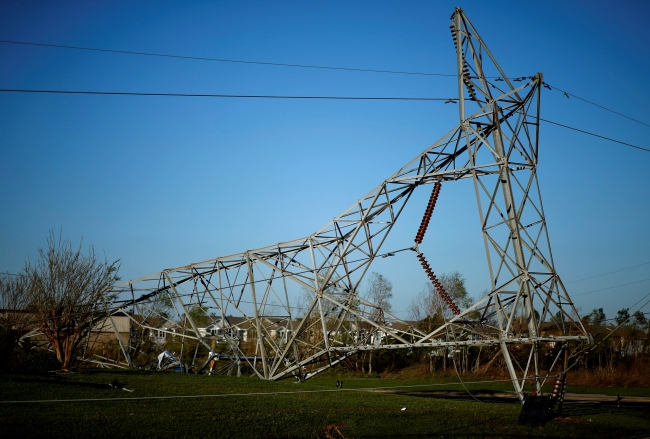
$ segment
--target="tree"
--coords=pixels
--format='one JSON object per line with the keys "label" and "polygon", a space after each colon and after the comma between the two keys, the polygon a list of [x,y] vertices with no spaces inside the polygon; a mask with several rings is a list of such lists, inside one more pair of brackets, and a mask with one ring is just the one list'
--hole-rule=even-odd
{"label": "tree", "polygon": [[164,291],[154,297],[151,308],[152,315],[156,317],[160,317],[165,319],[169,319],[172,314],[175,310],[174,304],[169,292],[168,291]]}
{"label": "tree", "polygon": [[5,364],[9,362],[14,350],[18,345],[20,339],[24,334],[29,326],[30,320],[29,314],[26,312],[27,306],[27,293],[28,285],[26,278],[23,274],[13,275],[6,275],[0,276],[0,364]]}
{"label": "tree", "polygon": [[458,305],[462,308],[467,308],[473,304],[473,298],[469,296],[465,285],[465,278],[457,271],[450,273],[444,273],[440,275],[439,280],[447,292]]}
{"label": "tree", "polygon": [[[432,324],[441,323],[446,307],[439,299],[438,294],[439,294],[431,283],[427,282],[424,289],[416,296],[408,307],[409,317],[413,320],[417,321],[425,325],[425,330],[432,330]],[[468,293],[465,284],[465,279],[458,271],[441,274],[438,278],[444,289],[460,307],[467,308],[473,304],[473,299]],[[486,290],[486,295],[490,292]]]}
{"label": "tree", "polygon": [[436,298],[437,293],[431,283],[427,282],[424,289],[420,291],[416,297],[412,301],[408,308],[409,318],[417,322],[423,327],[420,328],[430,332],[433,328],[433,324],[438,324],[442,322],[442,316],[444,312],[444,308],[441,308],[441,303]]}
{"label": "tree", "polygon": [[387,278],[380,274],[373,272],[368,279],[368,289],[366,295],[369,301],[385,312],[389,312],[393,309],[390,300],[393,296],[392,291],[393,285]]}
{"label": "tree", "polygon": [[647,318],[646,318],[644,313],[640,310],[637,310],[633,315],[634,321],[634,325],[642,328],[646,326],[648,322]]}
{"label": "tree", "polygon": [[629,322],[630,319],[629,308],[623,308],[617,312],[617,316],[616,316],[615,320],[618,325],[622,325]]}
{"label": "tree", "polygon": [[119,261],[109,263],[106,259],[102,260],[95,254],[94,248],[90,247],[88,254],[84,255],[81,250],[82,242],[75,251],[71,242],[63,239],[61,234],[57,240],[51,231],[45,249],[39,249],[39,258],[35,265],[27,262],[23,271],[28,283],[28,310],[39,323],[42,332],[49,342],[64,370],[68,370],[73,366],[80,343],[92,328],[95,321],[105,315],[104,305],[116,297],[108,291],[119,279],[117,272],[119,268]]}
{"label": "tree", "polygon": [[[365,294],[365,298],[375,306],[368,309],[370,319],[376,322],[382,322],[385,318],[384,313],[392,311],[392,306],[389,300],[393,297],[392,290],[392,283],[384,276],[373,271],[368,278],[368,288]],[[372,375],[372,364],[373,352],[370,350],[368,360],[368,373]],[[374,337],[380,337],[374,340],[381,340],[381,335],[375,332]],[[374,332],[374,328],[366,328],[369,329]]]}
{"label": "tree", "polygon": [[595,309],[590,313],[583,317],[583,321],[585,321],[595,325],[600,325],[604,324],[606,320],[606,316],[603,310],[603,308],[598,308],[600,309]]}
{"label": "tree", "polygon": [[294,317],[303,318],[309,318],[312,316],[307,314],[312,303],[314,302],[315,298],[313,291],[303,286],[302,286],[298,295],[295,307],[291,310]]}
{"label": "tree", "polygon": [[204,327],[207,325],[208,317],[208,313],[209,309],[206,307],[204,307],[198,305],[192,306],[189,311],[189,314],[192,320],[197,327]]}

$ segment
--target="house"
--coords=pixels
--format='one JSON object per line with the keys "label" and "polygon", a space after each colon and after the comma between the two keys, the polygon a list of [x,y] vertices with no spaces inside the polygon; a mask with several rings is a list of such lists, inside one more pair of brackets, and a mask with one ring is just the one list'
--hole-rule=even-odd
{"label": "house", "polygon": [[235,317],[231,316],[223,317],[210,316],[206,326],[202,328],[197,328],[201,336],[206,337],[212,337],[219,341],[225,341],[227,336],[234,337],[246,343],[249,339],[249,335],[254,327],[251,319],[244,317]]}
{"label": "house", "polygon": [[101,344],[116,339],[118,334],[124,344],[128,344],[135,337],[137,337],[137,330],[142,329],[140,335],[151,340],[161,347],[176,330],[178,324],[172,320],[161,317],[148,317],[137,315],[132,315],[126,312],[120,311],[96,323],[91,331],[90,337],[97,343]]}
{"label": "house", "polygon": [[[246,317],[237,317],[229,316],[223,317],[211,316],[208,321],[205,327],[198,328],[202,337],[213,337],[218,341],[225,341],[226,336],[234,337],[244,342],[252,341],[257,329],[255,324],[254,319]],[[282,343],[288,342],[294,334],[293,328],[297,328],[301,321],[294,321],[290,322],[287,318],[269,317],[261,317],[262,331],[265,337],[273,339]]]}
{"label": "house", "polygon": [[178,324],[170,319],[162,318],[147,318],[140,325],[149,329],[148,333],[149,337],[153,342],[162,347],[168,340],[171,337],[180,329]]}
{"label": "house", "polygon": [[132,324],[133,323],[130,314],[123,312],[119,312],[110,316],[110,318],[105,318],[95,323],[91,329],[90,338],[95,343],[103,344],[113,340],[117,339],[118,333],[123,343],[128,343],[130,336]]}

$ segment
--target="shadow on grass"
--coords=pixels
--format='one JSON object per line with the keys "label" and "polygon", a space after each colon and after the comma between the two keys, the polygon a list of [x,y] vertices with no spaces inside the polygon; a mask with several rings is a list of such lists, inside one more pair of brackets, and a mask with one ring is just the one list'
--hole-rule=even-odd
{"label": "shadow on grass", "polygon": [[[442,429],[434,433],[420,434],[414,434],[412,435],[406,434],[386,436],[373,436],[373,439],[419,438],[437,438],[442,437],[469,438],[517,438],[526,437],[529,435],[540,436],[546,438],[563,438],[567,436],[563,435],[551,435],[545,434],[541,431],[534,431],[540,429],[530,429],[524,433],[520,432],[508,433],[504,433],[501,428],[494,428],[496,422],[501,427],[509,422],[513,422],[512,416],[506,415],[501,415],[488,418],[484,421],[461,425],[452,428]],[[484,430],[479,433],[468,431],[469,429],[474,431],[484,426]],[[513,423],[512,427],[516,429],[517,425]]]}
{"label": "shadow on grass", "polygon": [[[55,386],[59,386],[77,388],[90,388],[95,389],[110,390],[110,387],[108,383],[104,384],[87,382],[71,381],[65,379],[57,376],[47,375],[36,375],[32,376],[23,376],[19,377],[13,376],[9,378],[7,377],[0,377],[0,381],[21,383],[44,384]],[[124,383],[120,383],[120,385],[124,385]]]}
{"label": "shadow on grass", "polygon": [[414,393],[406,392],[401,394],[405,396],[424,398],[433,398],[449,400],[468,401],[478,401],[486,403],[499,403],[520,404],[520,402],[516,395],[508,396],[503,396],[504,391],[496,390],[473,390],[469,393],[462,391],[456,391],[452,394],[446,393],[449,391],[441,391],[434,390],[430,391],[425,391]]}
{"label": "shadow on grass", "polygon": [[573,416],[574,417],[585,417],[603,414],[614,415],[627,415],[631,412],[646,413],[650,413],[650,406],[622,406],[619,408],[608,406],[604,406],[596,404],[582,404],[580,405],[566,405],[563,407],[562,414],[558,416],[554,416],[553,419],[557,418]]}

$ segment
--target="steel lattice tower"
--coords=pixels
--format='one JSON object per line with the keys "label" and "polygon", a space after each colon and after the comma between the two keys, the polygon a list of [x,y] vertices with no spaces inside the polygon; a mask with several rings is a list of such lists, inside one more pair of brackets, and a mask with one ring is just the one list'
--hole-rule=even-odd
{"label": "steel lattice tower", "polygon": [[[452,348],[460,346],[499,346],[516,392],[523,401],[523,384],[533,381],[539,393],[544,380],[561,368],[559,352],[550,370],[539,370],[538,350],[541,345],[591,341],[554,266],[537,177],[540,99],[543,82],[543,74],[509,80],[463,11],[457,8],[451,18],[451,31],[457,58],[459,125],[314,234],[299,239],[168,270],[125,283],[113,289],[123,298],[130,295],[131,299],[106,305],[111,313],[131,316],[131,334],[128,343],[117,336],[128,365],[133,365],[142,354],[141,343],[147,331],[161,330],[148,323],[147,317],[160,317],[161,302],[172,303],[175,315],[174,327],[163,329],[168,335],[198,341],[198,349],[208,352],[208,359],[198,370],[217,359],[223,371],[241,371],[242,364],[262,379],[275,380],[294,376],[303,381],[357,353],[370,350],[416,348]],[[436,282],[435,275],[419,248],[441,186],[463,178],[473,181],[490,273],[491,293],[467,309],[461,310]],[[414,191],[430,185],[435,189],[413,249],[439,292],[439,307],[444,310],[444,323],[429,333],[401,320],[360,296],[360,285],[374,259],[381,256],[385,240]],[[212,311],[218,333],[201,331],[191,311],[199,307]],[[300,309],[295,299],[305,290],[310,298],[306,306]],[[526,364],[513,364],[513,349],[521,359],[525,350]],[[219,339],[222,349],[215,349],[214,339]],[[251,337],[243,337],[241,328],[246,328]]]}

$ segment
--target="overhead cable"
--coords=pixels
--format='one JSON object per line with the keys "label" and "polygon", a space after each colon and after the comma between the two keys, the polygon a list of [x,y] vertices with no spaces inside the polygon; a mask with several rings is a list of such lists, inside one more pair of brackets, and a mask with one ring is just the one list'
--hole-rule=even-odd
{"label": "overhead cable", "polygon": [[[642,312],[639,310],[630,315],[633,317],[638,314],[640,313],[642,315],[650,315],[650,312]],[[616,320],[620,318],[618,317],[613,317],[615,318],[611,318],[599,320],[599,322],[615,321]],[[588,316],[583,316],[583,318],[589,316],[587,315]],[[628,307],[628,311],[629,313],[629,309]]]}
{"label": "overhead cable", "polygon": [[[650,124],[641,121],[606,107],[596,103],[580,97],[576,95],[563,90],[553,85],[551,89],[555,89],[563,93],[568,96],[570,96],[610,112],[633,121],[640,124],[650,127]],[[550,84],[545,84],[548,85],[550,88]]]}
{"label": "overhead cable", "polygon": [[102,91],[51,90],[38,89],[0,89],[0,92],[55,94],[98,95],[146,96],[147,97],[196,97],[219,98],[269,99],[296,99],[309,100],[313,99],[322,100],[371,100],[378,101],[382,100],[389,101],[439,101],[454,100],[458,98],[413,97],[368,97],[346,96],[307,96],[285,95],[249,95],[231,94],[183,93],[165,93],[143,92]]}
{"label": "overhead cable", "polygon": [[[571,369],[578,364],[580,360],[580,356],[585,353],[588,353],[594,350],[607,339],[611,336],[616,333],[616,330],[625,324],[633,317],[637,314],[634,312],[630,314],[629,313],[628,317],[621,322],[614,328],[602,339],[597,343],[592,345],[588,345],[580,351],[574,353],[573,356],[578,356],[578,359],[571,365],[565,369],[564,373]],[[602,326],[595,334],[591,334],[592,339],[606,329],[610,329],[610,328],[606,326]],[[642,301],[646,299],[650,294],[650,293],[645,296],[639,300],[631,307],[626,310],[633,308]],[[638,312],[650,303],[650,300],[648,300],[636,310]]]}
{"label": "overhead cable", "polygon": [[[458,98],[416,97],[392,97],[350,96],[309,96],[287,95],[241,95],[237,94],[177,93],[131,92],[113,91],[92,91],[70,90],[25,89],[0,89],[0,92],[17,93],[56,94],[87,95],[135,96],[148,97],[189,97],[222,98],[265,99],[287,99],[310,100],[356,100],[379,101],[446,101],[456,101]],[[618,140],[545,119],[539,117],[539,120],[596,137],[648,152],[650,152],[650,149],[642,147]]]}
{"label": "overhead cable", "polygon": [[625,142],[614,139],[597,134],[566,125],[556,122],[545,119],[540,117],[539,120],[559,126],[565,128],[576,131],[596,137],[613,142],[632,147],[643,151],[650,152],[650,149],[642,147]]}
{"label": "overhead cable", "polygon": [[[422,72],[390,70],[332,66],[257,61],[193,56],[134,51],[96,48],[90,47],[52,44],[11,40],[0,40],[0,43],[31,46],[55,48],[90,51],[119,54],[124,54],[157,57],[207,61],[229,63],[235,63],[257,65],[317,69],[374,73],[396,74],[441,77],[457,77],[459,74],[444,73]],[[567,97],[570,96],[643,125],[650,127],[650,124],[641,121],[558,88],[547,83],[544,85],[551,90],[556,89],[564,93]],[[500,81],[501,77],[493,76],[486,76],[486,78],[496,78]]]}
{"label": "overhead cable", "polygon": [[568,284],[579,282],[608,275],[628,270],[634,268],[650,264],[650,262],[645,262],[647,263],[644,263],[625,268],[610,272],[598,275],[588,277],[575,280],[567,282],[565,282],[565,285]]}
{"label": "overhead cable", "polygon": [[617,285],[600,289],[590,291],[577,294],[572,294],[572,297],[574,297],[593,293],[603,291],[620,287],[630,285],[636,284],[648,281],[650,280],[650,278],[645,279],[633,282]]}
{"label": "overhead cable", "polygon": [[0,40],[0,43],[23,45],[47,47],[111,53],[171,58],[220,62],[227,63],[234,63],[288,67],[332,70],[351,71],[394,74],[428,76],[451,77],[457,77],[457,74],[451,74],[420,72],[373,69],[316,65],[284,63],[255,61],[193,56],[133,51],[95,48],[88,47],[50,44],[10,40]]}

